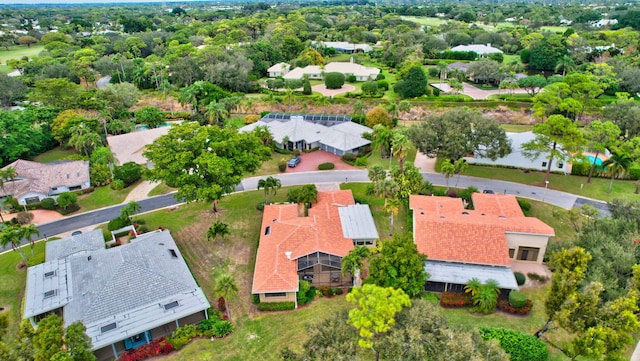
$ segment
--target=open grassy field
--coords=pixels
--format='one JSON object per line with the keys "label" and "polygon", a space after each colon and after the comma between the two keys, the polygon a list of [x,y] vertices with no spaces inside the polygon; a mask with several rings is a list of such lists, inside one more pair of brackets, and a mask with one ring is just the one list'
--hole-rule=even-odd
{"label": "open grassy field", "polygon": [[447,20],[439,18],[429,17],[424,17],[406,16],[402,16],[400,17],[404,20],[409,21],[416,23],[420,25],[435,27],[446,23],[448,21]]}
{"label": "open grassy field", "polygon": [[[635,194],[635,181],[614,180],[612,192],[607,194],[610,179],[604,178],[592,178],[591,183],[586,183],[587,177],[552,174],[550,175],[548,188],[604,201],[610,201],[617,198],[640,200],[640,195]],[[472,164],[464,175],[502,180],[544,187],[544,179],[545,173],[534,171],[527,173],[519,169],[512,169],[492,167],[473,166]]]}
{"label": "open grassy field", "polygon": [[508,124],[500,124],[501,128],[508,132],[518,133],[530,131],[533,129],[533,125],[528,125]]}
{"label": "open grassy field", "polygon": [[44,46],[38,45],[34,45],[30,47],[22,46],[12,46],[9,50],[4,50],[4,48],[0,48],[0,64],[6,65],[7,60],[14,59],[19,59],[23,57],[30,57],[38,55],[44,48]]}

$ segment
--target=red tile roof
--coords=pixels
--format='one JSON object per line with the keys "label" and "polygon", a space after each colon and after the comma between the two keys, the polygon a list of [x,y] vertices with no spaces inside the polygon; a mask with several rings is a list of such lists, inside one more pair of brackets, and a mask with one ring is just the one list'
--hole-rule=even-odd
{"label": "red tile roof", "polygon": [[518,205],[516,197],[508,195],[474,194],[473,199],[476,210],[464,210],[461,199],[445,197],[415,196],[410,196],[410,207],[413,211],[414,216],[414,240],[420,252],[427,255],[428,259],[469,263],[510,266],[510,262],[505,233],[526,233],[550,236],[554,236],[554,230],[537,218],[525,217]]}
{"label": "red tile roof", "polygon": [[298,204],[267,205],[264,209],[252,289],[252,293],[287,292],[293,292],[298,291],[297,258],[316,252],[322,252],[343,257],[353,248],[353,240],[344,237],[338,211],[338,206],[351,205],[355,204],[351,191],[318,191],[318,201],[309,210],[307,217],[298,217],[297,212]]}

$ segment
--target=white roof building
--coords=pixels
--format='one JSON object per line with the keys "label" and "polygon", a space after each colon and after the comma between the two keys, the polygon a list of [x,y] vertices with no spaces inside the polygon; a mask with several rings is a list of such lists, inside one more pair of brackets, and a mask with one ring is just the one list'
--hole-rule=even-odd
{"label": "white roof building", "polygon": [[151,129],[136,131],[124,134],[107,137],[107,142],[116,159],[120,165],[128,162],[132,162],[143,165],[148,165],[148,160],[143,156],[143,152],[146,150],[146,146],[152,143],[161,136],[167,134],[172,127],[161,127]]}
{"label": "white roof building", "polygon": [[451,51],[472,51],[476,53],[481,56],[489,54],[499,53],[503,53],[501,50],[491,46],[491,44],[471,44],[469,45],[459,45],[452,48],[451,47]]}
{"label": "white roof building", "polygon": [[380,69],[371,67],[367,67],[353,62],[352,58],[350,62],[332,62],[325,65],[323,70],[322,66],[310,65],[303,68],[295,68],[283,76],[284,79],[303,79],[306,74],[311,79],[323,79],[323,73],[332,72],[338,72],[344,74],[346,78],[351,75],[355,76],[357,81],[362,81],[375,80],[380,72]]}
{"label": "white roof building", "polygon": [[357,44],[346,42],[332,42],[314,41],[311,43],[315,46],[330,48],[334,48],[337,52],[348,53],[365,52],[369,52],[373,50],[372,46],[368,44]]}
{"label": "white roof building", "polygon": [[272,134],[274,140],[280,148],[308,150],[315,148],[319,148],[334,154],[341,155],[348,153],[358,153],[359,148],[371,144],[369,140],[363,138],[361,134],[373,132],[368,127],[352,122],[350,117],[337,115],[311,114],[293,114],[271,113],[256,122],[243,127],[239,131],[251,131],[260,126],[266,126]]}

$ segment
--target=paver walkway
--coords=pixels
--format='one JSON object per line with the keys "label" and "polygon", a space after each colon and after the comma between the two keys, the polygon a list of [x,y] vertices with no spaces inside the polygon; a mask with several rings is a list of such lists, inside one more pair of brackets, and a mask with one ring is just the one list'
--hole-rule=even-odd
{"label": "paver walkway", "polygon": [[153,182],[144,180],[139,184],[132,190],[129,193],[123,202],[123,203],[127,203],[131,201],[138,201],[144,199],[149,198],[148,193],[156,187],[160,182]]}
{"label": "paver walkway", "polygon": [[414,161],[414,165],[422,172],[433,173],[435,173],[436,158],[431,158],[420,152],[417,152],[416,157]]}

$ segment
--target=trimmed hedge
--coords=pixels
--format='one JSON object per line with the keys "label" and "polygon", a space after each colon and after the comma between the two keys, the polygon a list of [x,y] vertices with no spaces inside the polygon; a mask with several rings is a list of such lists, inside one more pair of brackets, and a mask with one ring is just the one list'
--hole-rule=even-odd
{"label": "trimmed hedge", "polygon": [[335,164],[330,162],[326,162],[328,163],[322,163],[318,165],[318,170],[328,170],[333,169],[335,168]]}
{"label": "trimmed hedge", "polygon": [[471,294],[467,293],[453,292],[443,292],[440,301],[440,305],[445,308],[453,308],[473,306],[473,302],[471,298]]}
{"label": "trimmed hedge", "polygon": [[479,332],[484,340],[494,339],[499,341],[501,347],[510,357],[510,361],[546,361],[548,358],[548,348],[543,342],[534,336],[503,328],[480,327]]}
{"label": "trimmed hedge", "polygon": [[509,305],[515,308],[521,308],[525,306],[527,301],[527,296],[523,293],[516,290],[512,290],[509,294]]}
{"label": "trimmed hedge", "polygon": [[518,286],[521,286],[525,284],[526,280],[526,278],[524,274],[520,272],[515,272],[514,275]]}
{"label": "trimmed hedge", "polygon": [[524,213],[528,212],[531,208],[531,204],[526,200],[522,199],[517,199],[518,203],[520,207]]}
{"label": "trimmed hedge", "polygon": [[514,307],[509,304],[509,300],[505,299],[499,299],[497,307],[500,311],[506,312],[511,314],[522,315],[528,315],[531,311],[533,306],[533,302],[529,299],[528,299],[523,307],[517,308]]}
{"label": "trimmed hedge", "polygon": [[291,310],[295,309],[295,303],[293,302],[265,302],[258,304],[258,306],[257,307],[259,311],[276,311]]}

